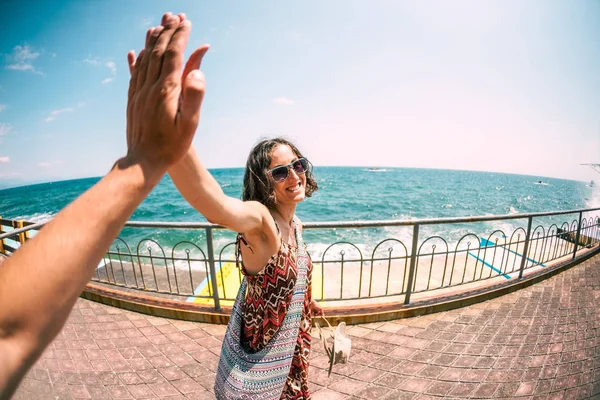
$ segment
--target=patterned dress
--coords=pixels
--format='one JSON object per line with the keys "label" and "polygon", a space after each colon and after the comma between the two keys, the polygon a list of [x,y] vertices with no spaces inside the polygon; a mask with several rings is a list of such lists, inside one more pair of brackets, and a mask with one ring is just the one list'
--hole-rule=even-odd
{"label": "patterned dress", "polygon": [[[248,285],[246,296],[243,320],[243,342],[255,351],[262,349],[270,340],[282,323],[287,311],[287,306],[291,300],[298,272],[296,255],[297,249],[282,241],[279,252],[271,257],[262,271],[256,275],[248,275],[242,262],[241,266],[242,272],[246,277]],[[311,344],[312,311],[310,305],[312,298],[311,288],[312,264],[309,259],[307,275],[307,290],[305,295],[302,315],[299,332],[292,362],[290,373],[285,384],[281,399],[310,399],[308,384],[309,355]],[[244,242],[243,237],[239,236],[238,241]]]}

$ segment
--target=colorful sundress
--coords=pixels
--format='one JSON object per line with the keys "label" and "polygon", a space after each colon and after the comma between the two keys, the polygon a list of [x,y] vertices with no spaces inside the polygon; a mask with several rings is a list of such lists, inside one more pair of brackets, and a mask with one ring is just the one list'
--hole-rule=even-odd
{"label": "colorful sundress", "polygon": [[[262,271],[255,275],[249,275],[241,262],[241,269],[246,278],[248,284],[243,318],[244,324],[242,342],[253,350],[257,351],[263,348],[269,341],[282,323],[286,314],[287,306],[291,300],[297,276],[298,270],[296,255],[297,249],[282,240],[279,252],[271,257]],[[310,306],[312,298],[311,288],[312,264],[309,259],[307,278],[307,290],[305,295],[302,315],[297,342],[289,375],[285,384],[281,399],[310,399],[308,384],[309,355],[311,346],[312,310]],[[246,242],[240,234],[238,238],[238,249],[241,242]]]}

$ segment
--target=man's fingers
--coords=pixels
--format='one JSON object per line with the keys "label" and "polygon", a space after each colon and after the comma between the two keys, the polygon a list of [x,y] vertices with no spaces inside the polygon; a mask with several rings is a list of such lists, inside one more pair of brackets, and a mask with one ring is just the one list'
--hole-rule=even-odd
{"label": "man's fingers", "polygon": [[211,46],[207,44],[205,44],[193,51],[186,63],[182,76],[182,84],[185,79],[190,72],[195,69],[200,69],[201,63],[204,56],[210,47]]}
{"label": "man's fingers", "polygon": [[177,121],[181,133],[193,136],[197,127],[200,116],[200,108],[205,92],[205,78],[203,73],[196,69],[190,72],[184,81],[182,90],[183,98],[181,102],[180,111]]}
{"label": "man's fingers", "polygon": [[[163,59],[174,34],[177,31],[180,24],[180,20],[178,16],[170,15],[166,18],[164,25],[160,26],[161,32],[159,37],[158,37],[150,54],[150,62],[146,79],[150,82],[154,83],[160,77],[162,66],[164,62]],[[183,49],[181,52],[181,57],[183,57]]]}
{"label": "man's fingers", "polygon": [[[146,34],[145,47],[140,52],[136,61],[137,68],[134,71],[136,72],[132,76],[133,79],[129,82],[135,81],[135,85],[133,85],[133,92],[139,88],[143,85],[143,80],[145,78],[145,70],[143,74],[141,73],[142,68],[145,69],[147,68],[147,60],[145,60],[148,46],[149,39],[152,34],[154,30],[154,26],[148,29]],[[130,84],[130,95],[132,92]],[[143,75],[143,79],[141,79],[139,78]]]}
{"label": "man's fingers", "polygon": [[[204,95],[205,87],[205,78],[203,73],[199,71],[202,60],[204,56],[209,49],[209,45],[203,45],[192,53],[186,64],[182,78],[182,110],[185,116],[194,115],[195,109],[199,110]],[[188,99],[188,95],[197,98]],[[183,111],[184,106],[187,110]],[[193,72],[192,76],[189,75]]]}
{"label": "man's fingers", "polygon": [[134,73],[133,72],[135,65],[136,59],[134,50],[132,50],[128,52],[127,56],[127,60],[129,68],[130,76]]}
{"label": "man's fingers", "polygon": [[191,23],[189,20],[185,20],[180,23],[178,28],[174,33],[168,45],[164,54],[162,67],[160,75],[160,79],[174,78],[178,82],[179,82],[181,70],[183,66],[184,59],[183,56],[191,31]]}
{"label": "man's fingers", "polygon": [[164,26],[167,22],[168,18],[172,16],[172,13],[170,12],[166,12],[162,17],[161,21],[161,25],[163,25]]}
{"label": "man's fingers", "polygon": [[138,69],[138,73],[136,89],[139,90],[145,83],[148,72],[151,54],[160,35],[163,29],[162,25],[157,27],[150,28],[147,42],[144,50],[144,54],[139,61],[137,69]]}
{"label": "man's fingers", "polygon": [[132,50],[127,53],[127,60],[129,68],[130,74],[130,80],[128,94],[128,100],[126,113],[127,117],[127,137],[126,135],[127,142],[127,146],[129,149],[131,142],[130,138],[131,132],[131,127],[133,116],[132,117],[131,112],[133,105],[133,98],[135,91],[136,84],[134,80],[135,64],[135,52]]}
{"label": "man's fingers", "polygon": [[127,56],[131,74],[128,94],[128,98],[130,103],[135,92],[137,88],[137,81],[139,73],[139,69],[140,61],[144,55],[145,51],[144,49],[139,52],[137,59],[133,62],[133,66],[130,62],[132,56],[134,56],[134,52],[130,51]]}

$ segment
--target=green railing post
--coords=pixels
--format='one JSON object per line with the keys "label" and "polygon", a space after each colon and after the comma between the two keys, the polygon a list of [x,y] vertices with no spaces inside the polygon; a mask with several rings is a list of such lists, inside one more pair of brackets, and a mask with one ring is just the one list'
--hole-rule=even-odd
{"label": "green railing post", "polygon": [[579,216],[578,223],[577,231],[575,240],[574,249],[572,257],[572,259],[575,259],[578,248],[580,238],[581,234],[582,213],[583,212],[579,212]]}
{"label": "green railing post", "polygon": [[206,234],[208,257],[210,276],[210,283],[212,287],[212,291],[215,308],[218,312],[221,309],[218,291],[215,265],[213,243],[212,228],[207,226],[206,230]]}
{"label": "green railing post", "polygon": [[[4,241],[4,239],[0,239],[0,253],[5,254]],[[3,233],[4,233],[4,231],[2,223],[0,222],[0,235]],[[0,215],[0,221],[2,220],[2,217]]]}
{"label": "green railing post", "polygon": [[411,256],[410,268],[409,272],[408,281],[405,297],[404,304],[407,305],[410,303],[410,299],[412,291],[413,284],[415,277],[416,260],[417,256],[417,250],[419,231],[419,224],[415,222],[413,229],[413,234]]}
{"label": "green railing post", "polygon": [[531,217],[528,217],[528,224],[525,241],[525,245],[523,253],[520,267],[519,276],[518,278],[521,279],[523,275],[524,270],[528,255],[530,238],[531,233],[532,221],[533,217],[529,216]]}

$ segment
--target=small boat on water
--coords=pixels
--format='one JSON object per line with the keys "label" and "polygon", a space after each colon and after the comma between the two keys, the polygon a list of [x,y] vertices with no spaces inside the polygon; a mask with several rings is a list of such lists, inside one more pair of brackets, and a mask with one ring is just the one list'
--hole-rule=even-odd
{"label": "small boat on water", "polygon": [[[600,174],[600,164],[586,163],[588,164],[580,164],[583,165],[588,166]],[[595,180],[591,180],[589,184],[587,186],[591,188],[592,188],[597,184],[593,181]]]}

